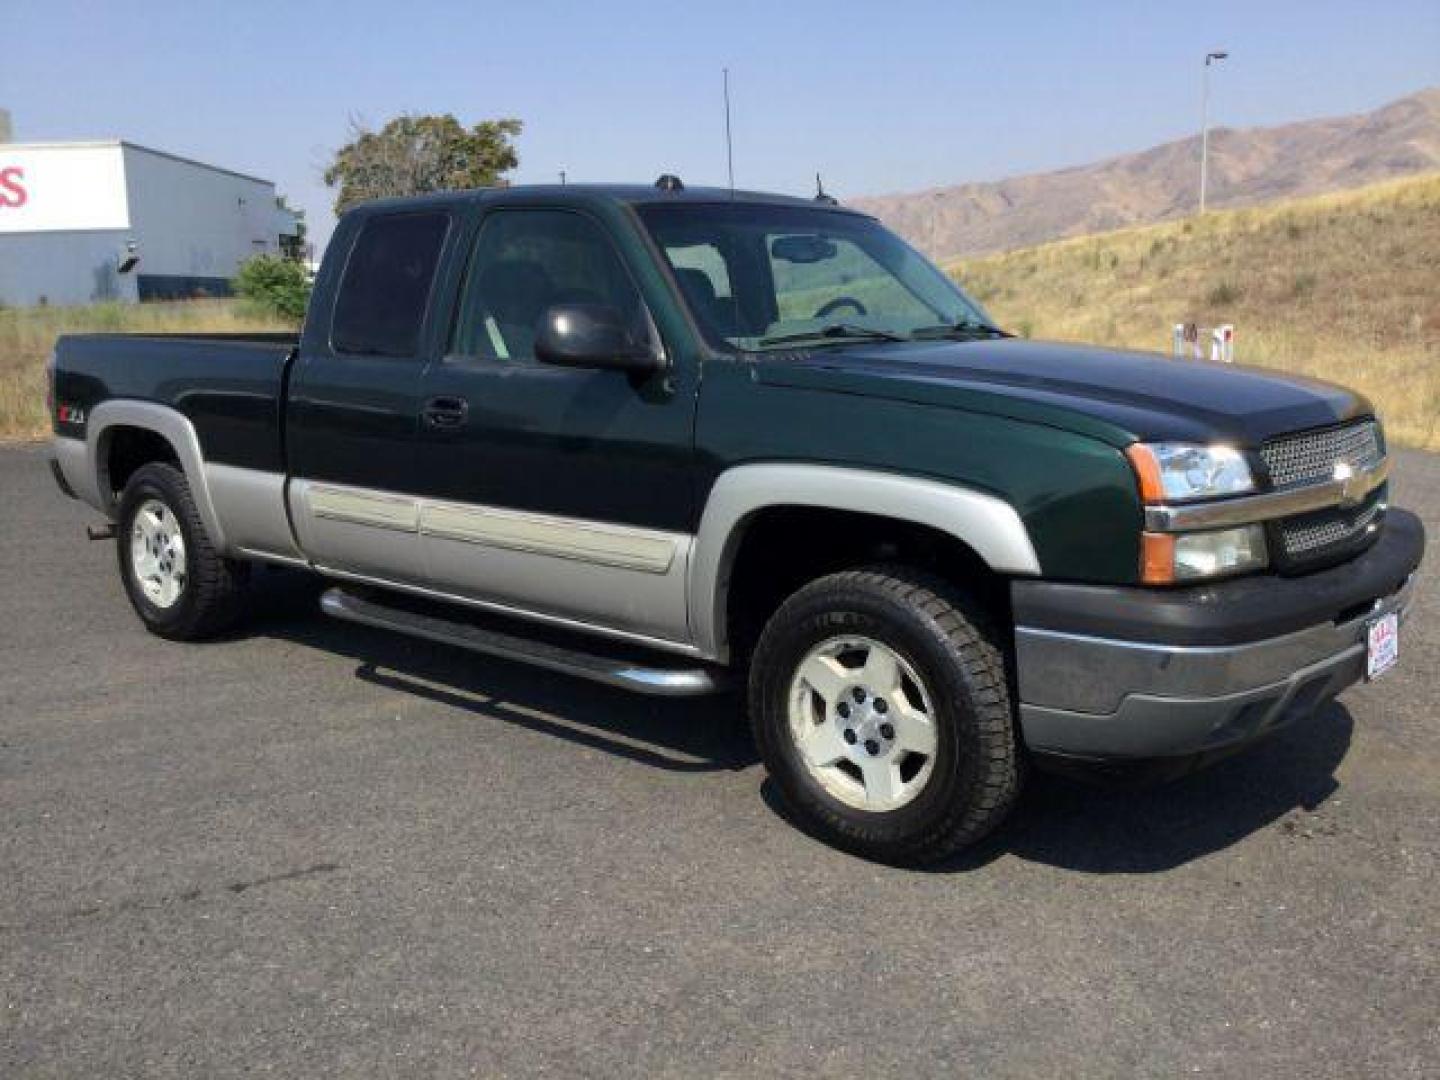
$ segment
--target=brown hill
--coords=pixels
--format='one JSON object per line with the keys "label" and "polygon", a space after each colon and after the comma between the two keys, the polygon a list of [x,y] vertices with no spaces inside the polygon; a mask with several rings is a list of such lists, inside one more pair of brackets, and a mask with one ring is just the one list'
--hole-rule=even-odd
{"label": "brown hill", "polygon": [[954,262],[948,269],[1003,327],[1025,336],[1168,351],[1173,323],[1194,321],[1205,327],[1234,324],[1236,361],[1329,379],[1362,390],[1377,404],[1393,441],[1440,451],[1440,230],[1440,172],[1358,188],[1076,238]]}
{"label": "brown hill", "polygon": [[[1028,246],[1054,239],[1173,219],[1194,212],[1198,198],[1199,135],[1084,166],[990,182],[964,184],[910,193],[846,200],[850,204],[874,214],[934,258],[947,258]],[[1435,86],[1362,115],[1299,122],[1271,128],[1211,129],[1208,204],[1214,208],[1232,208],[1354,187],[1440,168],[1440,88]]]}

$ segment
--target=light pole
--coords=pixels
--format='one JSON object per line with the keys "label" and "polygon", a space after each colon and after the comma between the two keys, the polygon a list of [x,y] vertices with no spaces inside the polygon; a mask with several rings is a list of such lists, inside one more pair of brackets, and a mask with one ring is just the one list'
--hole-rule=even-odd
{"label": "light pole", "polygon": [[1206,209],[1207,172],[1208,164],[1208,120],[1209,74],[1212,63],[1217,63],[1228,58],[1228,51],[1212,51],[1205,54],[1202,78],[1202,153],[1201,157],[1199,211],[1203,215]]}

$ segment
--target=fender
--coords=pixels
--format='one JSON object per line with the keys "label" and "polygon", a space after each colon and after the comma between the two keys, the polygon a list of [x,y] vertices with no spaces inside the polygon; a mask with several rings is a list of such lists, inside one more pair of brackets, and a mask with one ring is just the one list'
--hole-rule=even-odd
{"label": "fender", "polygon": [[1014,508],[994,495],[942,482],[891,473],[810,464],[757,464],[738,466],[723,473],[713,487],[703,513],[691,561],[688,582],[691,635],[701,655],[723,661],[728,658],[727,601],[730,572],[749,518],[762,509],[784,506],[801,506],[860,512],[925,525],[950,534],[973,549],[991,569],[1001,573],[1039,575],[1040,566],[1026,528]]}
{"label": "fender", "polygon": [[230,549],[216,511],[207,479],[203,454],[195,428],[185,416],[173,408],[155,403],[135,400],[110,400],[92,408],[86,430],[84,484],[76,488],[82,499],[114,520],[118,509],[103,465],[108,447],[108,430],[117,426],[130,426],[150,431],[165,438],[175,451],[206,530],[216,548],[223,552]]}

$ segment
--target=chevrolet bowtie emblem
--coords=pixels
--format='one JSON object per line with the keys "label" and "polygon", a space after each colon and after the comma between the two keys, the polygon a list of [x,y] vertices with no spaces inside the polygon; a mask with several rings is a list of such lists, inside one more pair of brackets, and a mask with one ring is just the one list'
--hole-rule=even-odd
{"label": "chevrolet bowtie emblem", "polygon": [[1357,472],[1355,467],[1350,462],[1337,462],[1334,468],[1333,478],[1340,486],[1339,507],[1346,509],[1353,509],[1361,504],[1367,492],[1365,477]]}

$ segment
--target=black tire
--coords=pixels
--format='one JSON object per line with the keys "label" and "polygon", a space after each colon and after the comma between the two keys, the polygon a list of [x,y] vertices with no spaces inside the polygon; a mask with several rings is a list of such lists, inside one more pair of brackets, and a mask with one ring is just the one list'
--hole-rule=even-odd
{"label": "black tire", "polygon": [[[184,473],[171,464],[153,463],[138,468],[127,483],[120,502],[117,543],[119,569],[129,600],[148,630],[170,640],[189,641],[210,637],[232,626],[242,611],[244,586],[249,565],[222,557],[204,527]],[[148,597],[136,574],[131,554],[136,515],[152,499],[164,504],[177,521],[185,549],[185,578],[177,600],[163,607]]]}
{"label": "black tire", "polygon": [[[937,577],[908,567],[880,566],[833,574],[810,583],[790,597],[768,621],[754,653],[749,678],[750,713],[758,749],[783,802],[800,823],[841,848],[883,862],[912,866],[940,861],[985,837],[1006,817],[1018,797],[1024,764],[1009,696],[1005,652],[989,616],[961,590]],[[797,670],[810,651],[828,640],[855,636],[882,643],[911,667],[929,694],[936,744],[929,775],[909,802],[887,810],[857,808],[836,797],[805,765],[790,727],[790,693]]]}

